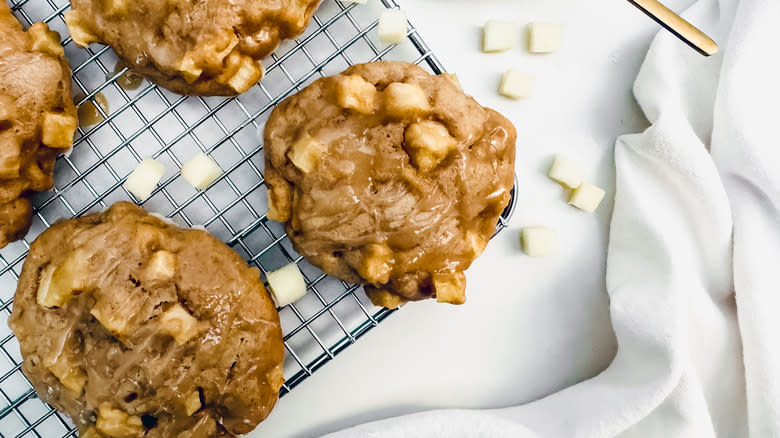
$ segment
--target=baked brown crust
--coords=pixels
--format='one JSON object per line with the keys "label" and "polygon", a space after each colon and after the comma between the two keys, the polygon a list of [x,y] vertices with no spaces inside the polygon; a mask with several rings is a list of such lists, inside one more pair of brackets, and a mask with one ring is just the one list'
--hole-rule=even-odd
{"label": "baked brown crust", "polygon": [[277,399],[282,377],[283,346],[279,317],[256,268],[250,268],[235,252],[205,231],[179,228],[150,215],[134,204],[119,202],[104,212],[56,223],[33,242],[22,270],[9,323],[20,343],[24,360],[22,370],[34,386],[40,397],[71,417],[84,436],[207,437],[248,433],[269,414]]}
{"label": "baked brown crust", "polygon": [[23,237],[28,231],[32,218],[32,207],[28,197],[31,193],[49,190],[53,185],[53,166],[58,155],[70,149],[78,122],[71,96],[71,71],[65,58],[58,34],[49,30],[45,23],[36,23],[26,32],[12,14],[7,4],[3,1],[0,5],[0,96],[0,248]]}
{"label": "baked brown crust", "polygon": [[320,79],[276,107],[265,125],[265,175],[269,190],[269,218],[283,222],[297,252],[329,274],[346,281],[366,284],[366,292],[375,304],[393,308],[404,301],[435,297],[440,301],[459,304],[465,301],[465,270],[482,251],[495,230],[501,212],[509,202],[513,183],[516,131],[508,120],[465,95],[451,76],[432,76],[416,65],[399,62],[378,62],[354,66],[341,74]]}
{"label": "baked brown crust", "polygon": [[272,53],[281,40],[297,37],[305,28],[321,0],[208,0],[193,2],[177,2],[153,0],[72,0],[72,10],[66,13],[66,22],[74,41],[83,47],[95,41],[110,45],[128,66],[151,81],[179,94],[209,96],[213,95],[232,96],[245,91],[262,78],[261,59]]}

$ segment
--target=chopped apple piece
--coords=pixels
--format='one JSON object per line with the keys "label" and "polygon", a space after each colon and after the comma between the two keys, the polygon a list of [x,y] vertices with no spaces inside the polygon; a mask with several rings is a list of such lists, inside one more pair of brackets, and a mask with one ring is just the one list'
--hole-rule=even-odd
{"label": "chopped apple piece", "polygon": [[201,152],[194,156],[181,167],[181,176],[189,183],[196,188],[202,190],[206,188],[218,178],[223,173],[221,169],[213,159],[204,153]]}
{"label": "chopped apple piece", "polygon": [[581,184],[585,174],[585,169],[576,162],[556,153],[553,163],[550,168],[547,175],[551,178],[565,187],[570,188],[576,188]]}
{"label": "chopped apple piece", "polygon": [[345,77],[341,77],[338,83],[337,96],[338,103],[341,107],[349,109],[365,114],[369,114],[373,112],[379,94],[374,85],[368,82],[359,75],[354,74]]}
{"label": "chopped apple piece", "polygon": [[51,31],[46,23],[39,22],[32,25],[28,30],[28,35],[30,35],[32,40],[31,45],[31,50],[40,52],[55,56],[64,56],[64,49],[60,43],[60,36],[57,32]]}
{"label": "chopped apple piece", "polygon": [[175,274],[177,263],[177,256],[169,251],[161,250],[153,253],[148,262],[146,269],[146,277],[153,281],[167,281],[173,278]]}
{"label": "chopped apple piece", "polygon": [[390,309],[394,309],[399,307],[407,301],[407,300],[400,296],[392,293],[383,288],[379,288],[368,285],[364,287],[367,296],[375,307],[384,307]]}
{"label": "chopped apple piece", "polygon": [[588,183],[583,183],[574,189],[570,196],[568,203],[573,206],[585,212],[592,212],[597,209],[605,195],[605,191],[598,187]]}
{"label": "chopped apple piece", "polygon": [[306,134],[292,146],[288,152],[288,157],[293,164],[304,173],[307,173],[314,169],[320,161],[326,147],[318,140],[308,134]]}
{"label": "chopped apple piece", "polygon": [[513,99],[525,99],[532,96],[536,81],[534,76],[512,69],[510,69],[504,73],[499,89],[499,93],[504,96]]}
{"label": "chopped apple piece", "polygon": [[433,273],[432,280],[436,296],[437,302],[459,305],[465,303],[466,299],[465,291],[466,281],[464,272],[456,272],[454,273]]}
{"label": "chopped apple piece", "polygon": [[212,67],[221,66],[226,59],[240,42],[235,29],[223,29],[219,34],[214,37],[211,41],[203,46],[196,49],[195,59],[200,59],[202,63]]}
{"label": "chopped apple piece", "polygon": [[90,310],[90,314],[116,339],[122,339],[128,334],[128,326],[132,315],[113,312],[108,306],[100,306],[96,305]]}
{"label": "chopped apple piece", "polygon": [[226,58],[221,69],[221,73],[214,79],[217,83],[223,84],[227,84],[230,79],[237,73],[243,61],[244,56],[238,50],[233,50]]}
{"label": "chopped apple piece", "polygon": [[393,260],[393,256],[392,252],[388,246],[384,244],[371,244],[364,247],[360,252],[362,257],[360,262],[356,269],[361,276],[370,282],[377,284],[386,283],[389,279],[392,270]]}
{"label": "chopped apple piece", "polygon": [[483,44],[482,49],[484,53],[490,53],[507,51],[514,47],[517,39],[517,29],[514,22],[502,20],[488,20],[483,27]]}
{"label": "chopped apple piece", "polygon": [[76,11],[70,10],[64,13],[64,19],[68,28],[68,30],[74,43],[79,46],[85,48],[91,43],[97,42],[99,38],[87,29],[84,18]]}
{"label": "chopped apple piece", "polygon": [[47,362],[47,368],[71,393],[77,396],[81,394],[81,392],[87,381],[87,374],[76,364],[62,356],[61,356],[53,360]]}
{"label": "chopped apple piece", "polygon": [[138,165],[128,176],[123,186],[126,189],[141,201],[146,200],[151,194],[161,179],[165,172],[165,168],[163,164],[151,158],[144,158]]}
{"label": "chopped apple piece", "polygon": [[88,284],[89,274],[88,258],[83,251],[77,250],[69,255],[61,265],[50,264],[43,269],[40,276],[36,298],[39,305],[46,307],[61,307],[75,296],[92,291],[92,285]]}
{"label": "chopped apple piece", "polygon": [[296,263],[291,263],[275,271],[269,272],[266,276],[272,294],[278,307],[283,307],[301,299],[307,293],[305,280]]}
{"label": "chopped apple piece", "polygon": [[160,318],[161,332],[172,336],[177,344],[182,345],[198,334],[198,320],[190,314],[182,305],[177,303],[163,313]]}
{"label": "chopped apple piece", "polygon": [[239,67],[235,74],[226,82],[232,89],[238,93],[242,93],[247,91],[261,79],[263,75],[263,71],[260,63],[245,55],[241,60]]}
{"label": "chopped apple piece", "polygon": [[[235,78],[234,85],[239,88],[245,87],[255,73],[253,71],[256,66],[246,64],[235,56],[230,57],[232,51],[240,43],[234,29],[224,29],[220,32],[212,35],[209,41],[190,50],[183,55],[176,68],[183,78],[189,83],[193,83],[198,80],[205,70],[211,72],[217,69],[222,70],[227,63],[229,67],[235,68],[236,72],[243,66],[244,70],[239,77]],[[229,76],[219,76],[215,78],[217,82],[230,84]]]}
{"label": "chopped apple piece", "polygon": [[[11,179],[16,178],[20,175],[22,146],[22,140],[12,132],[6,133],[0,132],[0,142],[3,146],[0,150],[0,179]],[[2,119],[0,119],[0,124],[2,123]]]}
{"label": "chopped apple piece", "polygon": [[410,124],[405,133],[405,142],[414,165],[423,172],[427,172],[435,167],[452,151],[457,150],[457,140],[450,135],[446,127],[440,123],[432,121],[423,121]]}
{"label": "chopped apple piece", "polygon": [[70,148],[73,144],[73,140],[75,132],[78,126],[78,120],[73,116],[63,113],[46,112],[43,117],[42,128],[42,143],[52,148]]}
{"label": "chopped apple piece", "polygon": [[413,117],[417,115],[427,113],[430,109],[430,105],[424,90],[419,85],[410,84],[399,82],[395,82],[388,85],[383,92],[387,114],[392,117],[398,118]]}
{"label": "chopped apple piece", "polygon": [[99,432],[109,437],[122,437],[139,436],[143,435],[145,430],[140,416],[131,416],[120,410],[111,408],[110,403],[104,403],[99,406],[96,427]]}
{"label": "chopped apple piece", "polygon": [[402,42],[406,36],[407,30],[407,19],[404,11],[397,9],[384,9],[380,15],[378,23],[378,34],[380,41],[384,44],[398,44]]}
{"label": "chopped apple piece", "polygon": [[129,0],[104,0],[104,10],[107,15],[112,16],[121,16],[126,15],[129,11]]}
{"label": "chopped apple piece", "polygon": [[543,257],[555,254],[557,251],[557,232],[553,229],[541,226],[524,227],[521,232],[521,245],[524,252],[531,257]]}
{"label": "chopped apple piece", "polygon": [[181,75],[187,83],[191,84],[198,80],[203,71],[196,63],[190,52],[182,58],[177,67],[177,69]]}
{"label": "chopped apple piece", "polygon": [[559,50],[562,44],[564,27],[562,24],[537,22],[533,22],[528,25],[528,35],[529,51],[533,53],[551,53]]}
{"label": "chopped apple piece", "polygon": [[197,389],[188,395],[185,400],[185,410],[188,416],[190,416],[200,409],[202,406],[200,399],[200,393]]}
{"label": "chopped apple piece", "polygon": [[51,263],[41,271],[36,297],[37,303],[44,307],[57,307],[63,305],[70,298],[66,295],[59,291],[52,290],[51,283],[53,275],[57,267]]}

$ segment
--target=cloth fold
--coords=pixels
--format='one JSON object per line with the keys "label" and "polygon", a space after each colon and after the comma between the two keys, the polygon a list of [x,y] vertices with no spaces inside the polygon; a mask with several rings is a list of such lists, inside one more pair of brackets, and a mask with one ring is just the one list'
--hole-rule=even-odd
{"label": "cloth fold", "polygon": [[700,0],[683,14],[721,43],[721,53],[712,58],[703,58],[663,31],[654,39],[634,87],[634,94],[652,126],[643,133],[620,137],[615,145],[616,189],[607,263],[607,284],[612,322],[618,342],[618,352],[612,364],[597,376],[530,404],[486,411],[452,410],[431,411],[367,424],[333,434],[329,438],[376,437],[709,437],[780,436],[780,351],[771,338],[780,331],[780,318],[773,317],[780,308],[780,281],[775,273],[780,267],[780,141],[776,135],[780,114],[776,109],[780,98],[780,0]]}

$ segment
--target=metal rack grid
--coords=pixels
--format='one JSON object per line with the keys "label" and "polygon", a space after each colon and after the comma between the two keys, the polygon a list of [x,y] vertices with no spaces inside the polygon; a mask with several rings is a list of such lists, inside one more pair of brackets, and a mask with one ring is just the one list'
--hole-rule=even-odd
{"label": "metal rack grid", "polygon": [[[152,196],[140,204],[171,219],[181,226],[202,226],[236,250],[243,257],[265,273],[290,262],[297,263],[306,277],[310,293],[303,299],[280,310],[286,352],[284,370],[287,379],[280,392],[281,397],[391,314],[390,310],[374,307],[354,286],[325,275],[294,252],[281,224],[265,219],[267,209],[263,173],[263,150],[259,134],[269,113],[278,102],[322,76],[338,73],[352,64],[383,59],[403,60],[416,63],[436,74],[445,71],[410,23],[406,42],[396,46],[385,46],[376,39],[377,14],[381,7],[398,8],[394,0],[375,0],[366,5],[347,4],[334,0],[324,0],[305,33],[295,40],[285,42],[264,62],[267,71],[262,82],[237,98],[182,97],[145,82],[136,90],[124,90],[116,81],[126,70],[115,71],[117,58],[107,46],[94,45],[87,49],[77,48],[68,36],[61,14],[69,8],[68,0],[7,0],[17,18],[26,26],[41,20],[65,37],[62,41],[73,70],[73,88],[77,105],[93,103],[103,121],[79,128],[71,155],[60,157],[55,168],[55,189],[34,196],[34,222],[26,238],[0,250],[0,437],[66,437],[78,435],[69,420],[38,399],[20,369],[22,360],[16,339],[7,327],[16,283],[30,243],[56,219],[73,217],[102,210],[116,201],[134,199],[121,185],[142,157],[151,156],[166,164],[166,174]],[[211,155],[224,171],[220,178],[203,191],[194,190],[179,175],[180,164],[199,151]],[[506,227],[515,199],[499,221],[498,230]],[[105,97],[109,108],[102,108],[96,100]]]}

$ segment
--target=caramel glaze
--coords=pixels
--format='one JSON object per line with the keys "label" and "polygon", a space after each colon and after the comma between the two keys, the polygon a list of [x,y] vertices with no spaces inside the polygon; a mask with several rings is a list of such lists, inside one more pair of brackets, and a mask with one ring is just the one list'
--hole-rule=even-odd
{"label": "caramel glaze", "polygon": [[[144,419],[144,437],[213,437],[247,433],[268,415],[276,401],[282,380],[283,343],[278,314],[260,279],[258,269],[249,267],[236,253],[205,231],[180,229],[146,213],[143,209],[128,203],[117,203],[105,212],[66,221],[59,221],[33,242],[22,271],[9,324],[21,343],[24,370],[40,397],[71,417],[82,433],[95,424],[97,407],[104,404]],[[46,308],[35,302],[41,274],[49,264],[59,265],[77,250],[85,259],[86,271],[76,280],[81,286],[77,296],[59,308]],[[181,346],[161,331],[160,314],[178,302],[200,323],[197,335]],[[161,249],[175,254],[178,261],[173,279],[165,281],[151,279],[145,273],[151,254]],[[86,384],[78,395],[68,390],[46,366],[54,360],[72,364],[73,369],[86,374]],[[127,328],[111,334],[89,311],[97,307],[106,310],[109,316],[126,322]],[[185,413],[184,399],[199,390],[202,406],[192,416]]]}
{"label": "caramel glaze", "polygon": [[[116,79],[116,83],[125,90],[130,91],[137,90],[141,85],[143,81],[143,77],[135,73],[131,70],[128,70]],[[120,59],[115,65],[113,72],[106,75],[106,79],[108,80],[127,67]]]}
{"label": "caramel glaze", "polygon": [[[78,108],[78,113],[79,123],[83,126],[90,126],[95,125],[103,121],[104,117],[97,108],[96,103],[97,103],[105,114],[110,114],[110,108],[107,99],[103,93],[99,92],[93,96],[92,100],[84,101]],[[76,100],[83,100],[83,95]]]}
{"label": "caramel glaze", "polygon": [[[350,282],[371,283],[359,275],[354,266],[362,248],[373,243],[384,243],[393,251],[392,271],[388,284],[373,284],[409,300],[418,300],[432,297],[431,276],[435,273],[460,273],[468,267],[494,233],[498,218],[508,202],[513,184],[516,133],[512,123],[496,112],[483,107],[444,77],[431,75],[415,65],[397,62],[377,62],[352,67],[340,75],[321,79],[283,102],[273,111],[265,127],[266,178],[271,189],[292,190],[291,217],[287,224],[287,230],[296,250],[308,260],[330,274]],[[339,76],[358,74],[381,91],[392,81],[420,85],[432,106],[429,114],[395,119],[382,112],[381,101],[373,114],[360,114],[337,106],[335,94]],[[423,172],[413,166],[405,149],[404,131],[410,124],[421,119],[439,121],[457,141],[457,150],[431,171]],[[315,172],[303,173],[290,162],[286,155],[291,145],[307,133],[325,144],[325,151]],[[476,233],[479,248],[475,249],[467,233]]]}

